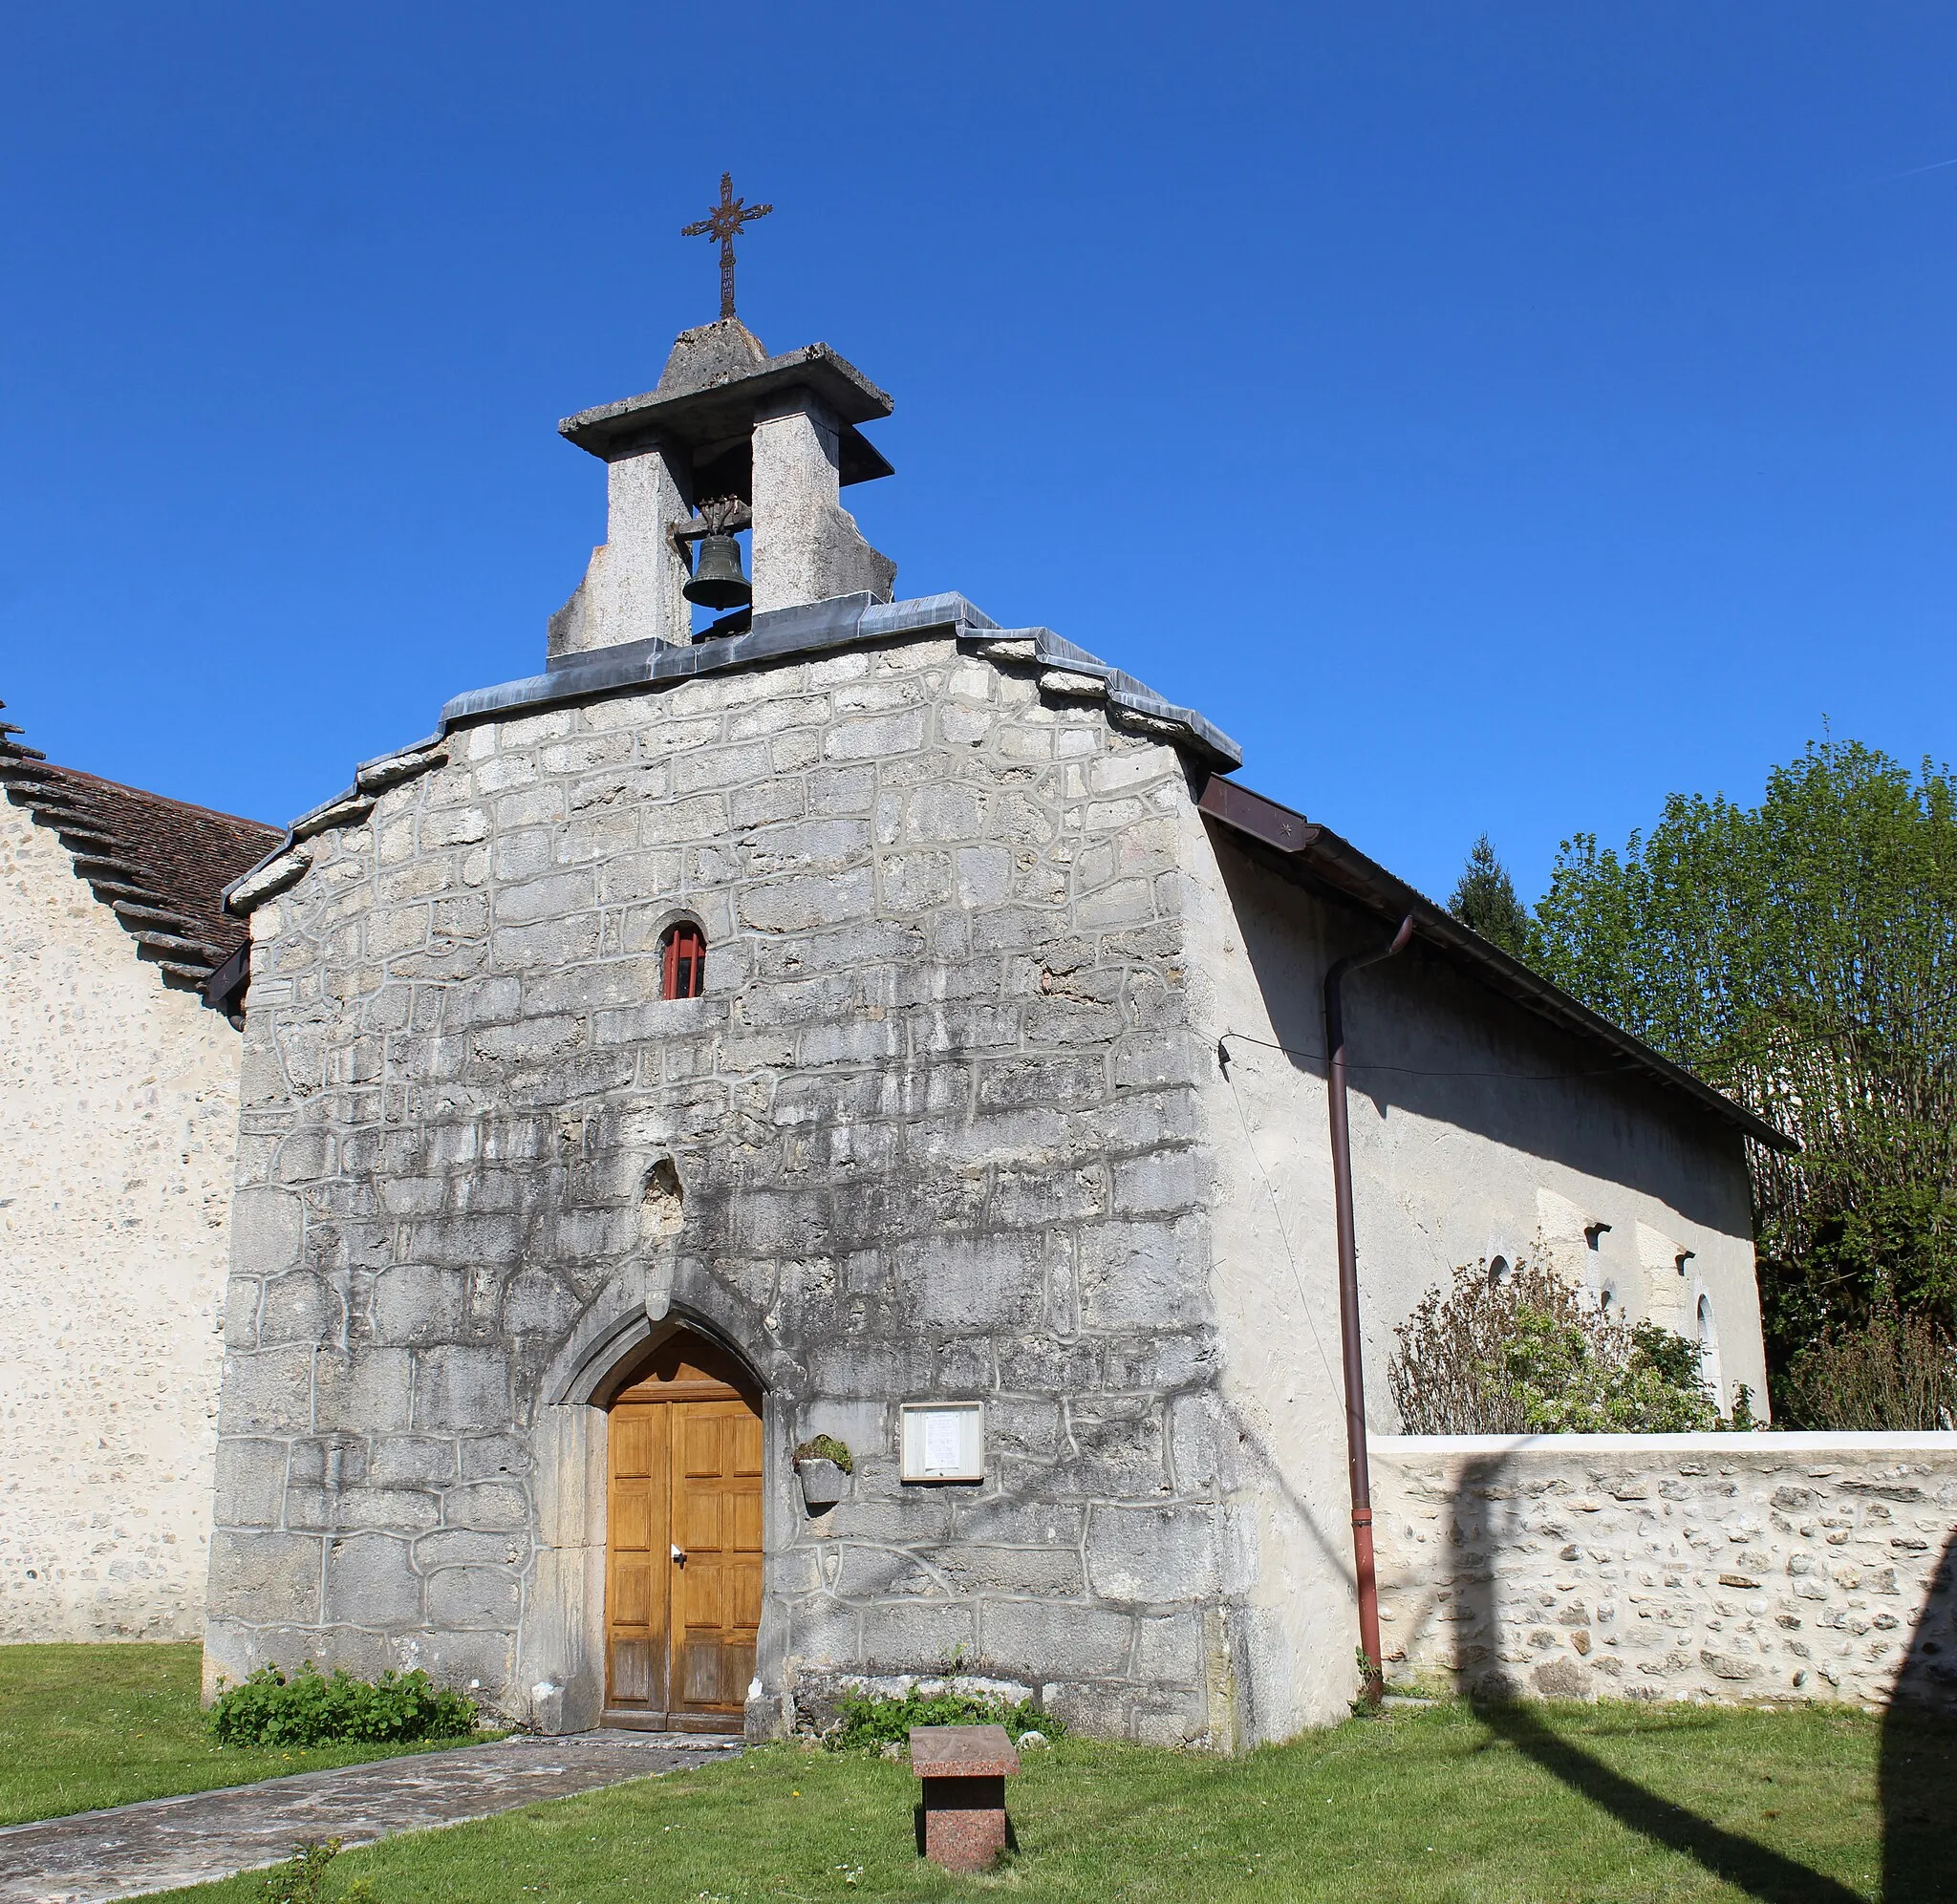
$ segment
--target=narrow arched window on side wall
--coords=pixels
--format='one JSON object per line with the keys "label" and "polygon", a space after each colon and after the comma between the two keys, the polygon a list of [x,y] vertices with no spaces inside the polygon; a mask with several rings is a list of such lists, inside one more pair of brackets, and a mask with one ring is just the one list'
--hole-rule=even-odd
{"label": "narrow arched window on side wall", "polygon": [[681,920],[669,929],[662,941],[662,974],[661,996],[666,999],[696,998],[702,994],[706,947],[703,933],[698,924]]}
{"label": "narrow arched window on side wall", "polygon": [[1696,1327],[1701,1355],[1700,1374],[1712,1393],[1715,1406],[1723,1412],[1725,1407],[1725,1394],[1715,1318],[1710,1297],[1703,1293],[1698,1296],[1696,1307]]}

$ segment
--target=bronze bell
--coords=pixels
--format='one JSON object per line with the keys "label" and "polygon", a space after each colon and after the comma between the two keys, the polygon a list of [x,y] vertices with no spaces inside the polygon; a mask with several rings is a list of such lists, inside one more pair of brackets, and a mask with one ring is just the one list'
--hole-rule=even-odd
{"label": "bronze bell", "polygon": [[700,539],[697,564],[691,580],[683,588],[682,593],[689,602],[715,610],[737,608],[752,602],[752,588],[743,573],[739,544],[733,535],[712,533]]}

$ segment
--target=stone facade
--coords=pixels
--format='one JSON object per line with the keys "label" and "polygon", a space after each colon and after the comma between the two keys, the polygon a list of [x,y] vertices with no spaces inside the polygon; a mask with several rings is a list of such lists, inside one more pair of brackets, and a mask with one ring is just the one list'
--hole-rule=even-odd
{"label": "stone facade", "polygon": [[[1164,1740],[1232,1736],[1216,1602],[1222,1570],[1205,1205],[1179,926],[1187,780],[1177,753],[939,633],[470,726],[351,824],[315,834],[302,876],[255,910],[209,1655],[232,1676],[269,1656],[425,1663],[527,1717],[577,1724],[595,1713],[602,1413],[583,1405],[594,1382],[665,1316],[693,1318],[743,1353],[767,1387],[769,1550],[761,1678],[771,1714],[835,1670],[927,1668],[956,1657],[1045,1685],[1055,1705],[1093,1727]],[[896,1401],[984,1395],[995,1480],[984,1487],[902,1487],[894,1475]],[[813,1525],[794,1502],[787,1449],[822,1430],[860,1450],[851,1498]],[[658,937],[680,915],[703,925],[710,948],[703,998],[659,1000]],[[672,1163],[684,1220],[659,1209],[655,1167]]]}
{"label": "stone facade", "polygon": [[0,1642],[194,1637],[202,1633],[221,1349],[219,1328],[234,1166],[239,1034],[193,993],[170,988],[80,877],[65,846],[20,807],[0,800],[0,1126],[7,1131],[0,1194]]}
{"label": "stone facade", "polygon": [[1547,1697],[1766,1701],[1845,1701],[1880,1708],[1898,1695],[1957,1712],[1957,1435],[1862,1436],[1797,1433],[1758,1435],[1384,1438],[1374,1444],[1373,1471],[1385,1647],[1393,1677],[1481,1692]]}

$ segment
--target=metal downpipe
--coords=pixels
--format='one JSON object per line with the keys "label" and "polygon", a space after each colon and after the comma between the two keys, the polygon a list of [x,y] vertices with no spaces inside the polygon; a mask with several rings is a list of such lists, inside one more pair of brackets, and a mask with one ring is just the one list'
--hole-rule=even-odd
{"label": "metal downpipe", "polygon": [[1347,1073],[1343,1009],[1343,985],[1348,973],[1398,954],[1410,941],[1415,920],[1408,914],[1388,946],[1375,952],[1344,957],[1332,964],[1323,980],[1323,1016],[1329,1068],[1328,1106],[1335,1199],[1343,1365],[1361,1654],[1366,1663],[1364,1696],[1368,1704],[1379,1704],[1384,1688],[1367,1450],[1347,1094]]}

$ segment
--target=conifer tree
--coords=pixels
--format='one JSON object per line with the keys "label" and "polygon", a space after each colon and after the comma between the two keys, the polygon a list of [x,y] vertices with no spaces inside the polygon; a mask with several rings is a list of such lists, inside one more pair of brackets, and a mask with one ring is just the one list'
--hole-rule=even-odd
{"label": "conifer tree", "polygon": [[1528,958],[1532,943],[1532,920],[1517,897],[1511,876],[1494,849],[1486,832],[1473,845],[1449,904],[1450,913],[1475,932],[1516,958]]}

